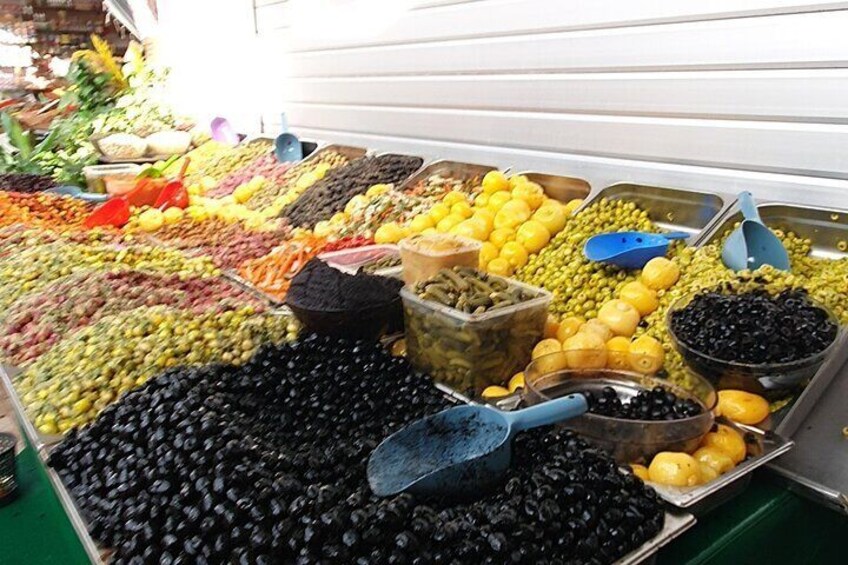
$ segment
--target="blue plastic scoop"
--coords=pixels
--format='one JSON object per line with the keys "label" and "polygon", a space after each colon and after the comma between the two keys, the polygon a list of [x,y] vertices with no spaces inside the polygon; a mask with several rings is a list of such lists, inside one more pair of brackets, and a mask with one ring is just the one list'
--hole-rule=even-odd
{"label": "blue plastic scoop", "polygon": [[282,133],[275,138],[275,146],[274,151],[276,159],[280,162],[293,162],[301,160],[303,156],[302,146],[298,138],[294,135],[290,133]]}
{"label": "blue plastic scoop", "polygon": [[111,197],[109,194],[102,194],[85,192],[79,187],[71,185],[64,185],[45,190],[45,193],[72,197],[89,202],[104,202]]}
{"label": "blue plastic scoop", "polygon": [[659,234],[629,231],[600,234],[592,237],[584,245],[584,256],[592,261],[608,263],[627,269],[638,269],[643,267],[649,260],[666,255],[671,240],[688,238],[690,234],[683,232],[674,232]]}
{"label": "blue plastic scoop", "polygon": [[761,220],[756,205],[750,192],[745,191],[738,195],[739,206],[744,218],[740,226],[733,231],[727,239],[722,249],[722,258],[724,265],[735,271],[750,269],[754,270],[764,265],[771,265],[775,268],[788,271],[790,267],[788,254],[780,240]]}
{"label": "blue plastic scoop", "polygon": [[391,496],[405,491],[419,495],[455,497],[473,495],[499,482],[510,466],[512,440],[517,432],[566,420],[584,414],[589,407],[583,394],[573,394],[517,411],[504,412],[488,406],[472,405],[453,408],[418,421],[386,438],[372,453],[367,466],[368,481],[373,492],[379,496]]}

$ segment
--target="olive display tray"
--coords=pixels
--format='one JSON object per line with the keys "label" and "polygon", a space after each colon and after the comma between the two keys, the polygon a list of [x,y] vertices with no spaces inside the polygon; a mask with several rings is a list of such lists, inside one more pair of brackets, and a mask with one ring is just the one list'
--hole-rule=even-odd
{"label": "olive display tray", "polygon": [[620,183],[608,186],[591,195],[578,210],[578,212],[600,199],[621,200],[632,202],[647,212],[651,221],[661,228],[671,231],[683,231],[692,235],[687,242],[690,246],[699,240],[701,236],[723,217],[727,210],[735,201],[734,197],[724,193],[626,183]]}
{"label": "olive display tray", "polygon": [[428,163],[424,163],[422,167],[405,180],[397,189],[401,191],[408,189],[412,187],[419,182],[425,180],[431,176],[438,175],[445,177],[464,181],[479,178],[481,182],[484,175],[488,172],[493,170],[497,170],[496,167],[484,165],[463,162],[446,160],[436,160]]}
{"label": "olive display tray", "polygon": [[690,511],[697,516],[702,515],[733,497],[744,489],[750,481],[753,471],[786,453],[793,447],[794,442],[786,439],[771,431],[764,431],[756,427],[735,423],[719,418],[717,422],[732,427],[745,436],[749,452],[755,452],[730,471],[704,485],[689,487],[676,487],[661,485],[648,481],[647,483],[655,489],[660,497],[673,506]]}
{"label": "olive display tray", "polygon": [[[775,431],[785,437],[797,440],[798,446],[792,454],[768,466],[791,482],[799,492],[842,512],[848,513],[848,482],[844,471],[848,463],[848,454],[845,450],[841,429],[845,424],[844,396],[833,396],[841,391],[843,395],[848,387],[848,370],[839,371],[848,359],[848,331],[843,330],[837,338],[840,342],[822,365],[796,400],[772,416]],[[800,236],[811,240],[811,255],[823,259],[848,259],[848,251],[839,250],[840,242],[848,242],[848,210],[822,208],[782,202],[757,201],[757,209],[764,223],[776,229],[794,232]],[[721,219],[698,242],[699,246],[718,243],[725,232],[743,218],[737,206],[732,206]],[[814,465],[812,459],[819,459]]]}
{"label": "olive display tray", "polygon": [[539,184],[544,190],[545,194],[549,197],[564,203],[574,199],[585,199],[590,196],[591,189],[590,184],[585,180],[580,178],[532,171],[522,171],[515,174],[527,177],[530,181]]}
{"label": "olive display tray", "polygon": [[63,435],[48,435],[38,432],[33,423],[26,414],[23,403],[14,386],[12,380],[21,370],[19,367],[6,364],[0,364],[0,380],[6,389],[8,396],[17,415],[24,432],[29,439],[33,448],[40,452],[57,444],[62,440]]}
{"label": "olive display tray", "polygon": [[[111,550],[98,547],[90,535],[87,524],[73,498],[55,471],[47,463],[48,456],[55,443],[38,448],[34,447],[39,441],[36,431],[28,421],[15,392],[2,366],[0,366],[0,374],[13,400],[13,407],[29,441],[36,451],[53,488],[92,564],[102,565],[108,563]],[[653,538],[645,542],[639,547],[616,561],[613,565],[638,565],[652,558],[661,548],[680,536],[696,524],[696,517],[689,513],[674,509],[666,511],[662,530]],[[442,385],[436,384],[436,388],[443,392],[450,401],[456,403],[471,403],[470,399]]]}

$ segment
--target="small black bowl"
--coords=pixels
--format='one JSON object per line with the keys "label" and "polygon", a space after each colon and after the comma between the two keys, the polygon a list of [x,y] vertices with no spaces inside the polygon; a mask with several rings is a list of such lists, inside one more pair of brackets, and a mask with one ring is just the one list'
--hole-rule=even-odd
{"label": "small black bowl", "polygon": [[327,335],[335,337],[375,340],[383,335],[400,331],[403,326],[403,313],[400,295],[385,304],[358,310],[319,310],[302,307],[293,301],[287,299],[286,303],[300,322],[304,325],[306,329],[317,334]]}

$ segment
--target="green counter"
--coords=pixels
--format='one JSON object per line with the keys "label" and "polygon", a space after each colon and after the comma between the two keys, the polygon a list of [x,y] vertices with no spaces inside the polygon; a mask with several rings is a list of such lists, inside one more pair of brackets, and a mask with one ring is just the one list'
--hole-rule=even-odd
{"label": "green counter", "polygon": [[[761,563],[794,565],[844,563],[848,554],[848,518],[805,499],[787,490],[765,472],[758,472],[745,492],[700,519],[694,528],[660,551],[657,565],[702,564],[728,564],[739,565]],[[50,564],[73,565],[87,563],[87,557],[34,451],[28,446],[18,458],[19,496],[10,504],[0,508],[0,563],[7,565],[43,565]]]}

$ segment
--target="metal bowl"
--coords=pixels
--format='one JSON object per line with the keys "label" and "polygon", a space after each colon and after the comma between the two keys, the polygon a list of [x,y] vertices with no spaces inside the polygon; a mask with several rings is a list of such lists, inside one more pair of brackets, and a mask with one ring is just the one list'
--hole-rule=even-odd
{"label": "metal bowl", "polygon": [[548,367],[556,366],[550,358],[563,353],[555,353],[540,358],[530,363],[525,371],[524,403],[531,405],[576,392],[598,391],[608,386],[614,388],[622,400],[633,398],[642,390],[660,387],[673,393],[679,397],[696,401],[702,406],[703,412],[696,416],[677,420],[661,421],[629,420],[588,413],[564,423],[565,427],[572,429],[609,453],[620,463],[647,462],[657,453],[663,451],[693,451],[712,427],[714,420],[712,409],[718,400],[715,390],[709,382],[692,374],[693,391],[685,390],[663,379],[628,371],[609,369],[564,369],[548,371]]}

